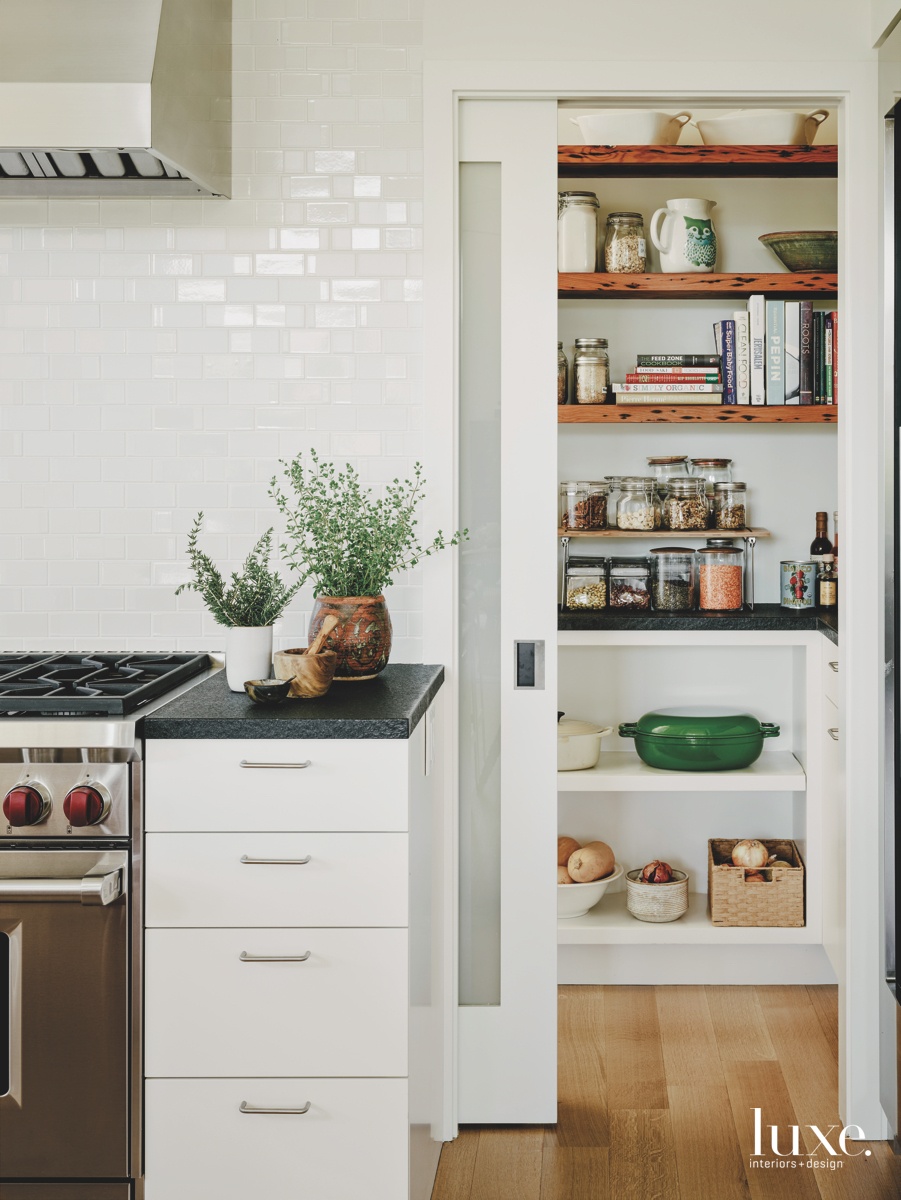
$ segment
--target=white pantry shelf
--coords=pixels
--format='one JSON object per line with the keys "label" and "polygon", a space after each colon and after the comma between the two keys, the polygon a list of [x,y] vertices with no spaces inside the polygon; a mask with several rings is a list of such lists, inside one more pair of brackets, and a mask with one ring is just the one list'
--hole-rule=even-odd
{"label": "white pantry shelf", "polygon": [[588,770],[557,772],[557,792],[761,792],[806,791],[807,783],[805,771],[792,753],[785,751],[765,751],[757,761],[746,769],[720,772],[694,772],[661,770],[647,766],[633,751],[602,751],[597,766]]}
{"label": "white pantry shelf", "polygon": [[583,916],[558,920],[558,945],[581,945],[596,944],[619,945],[750,945],[813,944],[821,942],[820,933],[809,926],[797,928],[765,927],[715,927],[708,918],[706,893],[690,893],[688,911],[678,921],[658,924],[640,921],[632,917],[626,907],[626,891],[605,894],[599,905]]}

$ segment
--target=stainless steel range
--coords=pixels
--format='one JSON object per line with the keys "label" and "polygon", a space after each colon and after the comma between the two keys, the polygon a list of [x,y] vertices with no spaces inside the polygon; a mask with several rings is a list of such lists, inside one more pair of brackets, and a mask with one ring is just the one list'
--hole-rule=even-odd
{"label": "stainless steel range", "polygon": [[131,1200],[142,1195],[141,1058],[142,832],[140,717],[189,687],[211,667],[206,654],[0,654],[0,1129],[0,1200]]}

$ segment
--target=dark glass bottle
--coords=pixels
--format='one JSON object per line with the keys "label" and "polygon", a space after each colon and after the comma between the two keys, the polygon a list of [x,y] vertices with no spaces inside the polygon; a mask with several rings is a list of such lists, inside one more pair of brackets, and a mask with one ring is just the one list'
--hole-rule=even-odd
{"label": "dark glass bottle", "polygon": [[837,610],[838,593],[838,578],[834,569],[833,556],[825,555],[820,563],[815,584],[816,606],[818,610],[833,611]]}
{"label": "dark glass bottle", "polygon": [[822,562],[825,556],[833,556],[833,547],[827,536],[827,512],[816,512],[816,535],[810,547],[810,560],[817,562]]}

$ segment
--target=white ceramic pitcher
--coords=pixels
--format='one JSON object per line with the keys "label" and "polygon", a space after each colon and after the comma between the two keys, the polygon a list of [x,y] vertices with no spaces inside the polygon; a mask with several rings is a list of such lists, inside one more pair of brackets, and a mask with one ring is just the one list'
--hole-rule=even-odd
{"label": "white ceramic pitcher", "polygon": [[716,234],[711,218],[711,212],[716,202],[695,198],[681,198],[666,201],[667,207],[656,210],[651,219],[649,231],[652,242],[660,252],[662,272],[670,273],[709,272],[715,269],[717,250]]}

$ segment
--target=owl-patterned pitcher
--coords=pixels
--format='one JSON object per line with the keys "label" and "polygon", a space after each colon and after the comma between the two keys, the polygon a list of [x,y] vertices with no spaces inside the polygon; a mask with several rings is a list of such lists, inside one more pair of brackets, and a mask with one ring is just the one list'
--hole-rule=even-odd
{"label": "owl-patterned pitcher", "polygon": [[659,209],[653,214],[649,229],[651,240],[660,252],[662,272],[670,273],[707,272],[715,269],[717,250],[717,240],[711,217],[715,202],[702,199],[686,198],[668,200],[666,208]]}

